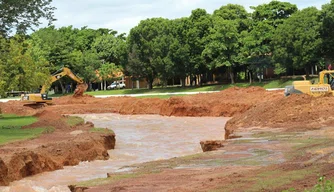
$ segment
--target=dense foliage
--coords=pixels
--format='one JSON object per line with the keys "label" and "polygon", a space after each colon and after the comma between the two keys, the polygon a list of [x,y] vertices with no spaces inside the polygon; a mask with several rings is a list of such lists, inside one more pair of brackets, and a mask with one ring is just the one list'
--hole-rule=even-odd
{"label": "dense foliage", "polygon": [[[40,29],[25,38],[17,36],[9,38],[3,35],[0,39],[0,93],[11,90],[31,90],[44,83],[44,77],[64,66],[68,67],[87,82],[104,83],[100,88],[106,88],[105,81],[112,81],[120,71],[134,79],[147,79],[149,89],[153,87],[154,79],[160,79],[164,86],[171,80],[180,80],[181,85],[185,86],[186,78],[190,77],[192,83],[194,78],[201,77],[200,84],[213,80],[213,73],[218,81],[224,79],[234,83],[241,80],[247,81],[261,80],[261,74],[268,68],[273,68],[276,75],[292,75],[300,73],[306,74],[315,73],[323,68],[333,60],[334,37],[332,32],[334,27],[334,0],[319,9],[312,7],[298,10],[297,6],[288,2],[273,1],[269,3],[251,7],[252,12],[247,12],[243,6],[235,4],[229,4],[219,7],[211,14],[200,8],[193,10],[190,16],[171,20],[163,18],[150,18],[142,21],[131,29],[128,35],[109,29],[92,29],[85,27],[78,29],[71,26],[59,28],[52,26]],[[42,17],[53,20],[52,12],[54,8],[50,7],[50,0],[31,0],[19,1],[17,14],[11,12],[13,5],[8,1],[2,0],[0,4],[0,10],[5,16],[0,14],[0,30],[7,32],[14,28],[20,33],[26,29],[38,24],[38,19]],[[39,13],[32,19],[31,11]],[[22,5],[30,5],[23,10]]]}

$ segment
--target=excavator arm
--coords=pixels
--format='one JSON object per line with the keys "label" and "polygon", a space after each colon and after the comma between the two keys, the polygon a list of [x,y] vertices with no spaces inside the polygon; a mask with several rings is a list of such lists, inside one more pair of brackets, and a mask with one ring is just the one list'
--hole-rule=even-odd
{"label": "excavator arm", "polygon": [[65,76],[67,76],[71,78],[71,79],[75,81],[79,84],[84,84],[84,81],[80,78],[75,75],[69,68],[65,67],[64,67],[58,71],[50,77],[50,79],[49,84],[47,84],[43,85],[41,90],[40,92],[41,94],[45,93],[50,84],[51,84],[56,81]]}
{"label": "excavator arm", "polygon": [[77,97],[82,96],[85,91],[87,90],[88,86],[84,81],[73,73],[69,68],[63,67],[62,69],[58,71],[50,77],[50,78],[42,87],[40,94],[27,94],[21,95],[21,101],[22,101],[28,104],[37,104],[41,103],[52,104],[52,98],[49,98],[47,94],[46,95],[46,90],[49,88],[52,83],[56,81],[65,76],[67,76],[78,83],[78,84],[74,92],[74,93],[73,97]]}

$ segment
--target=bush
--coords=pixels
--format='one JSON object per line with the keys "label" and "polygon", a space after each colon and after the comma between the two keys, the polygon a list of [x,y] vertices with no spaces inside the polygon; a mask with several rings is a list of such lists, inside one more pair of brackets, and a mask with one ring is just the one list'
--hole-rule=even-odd
{"label": "bush", "polygon": [[326,181],[324,176],[322,177],[320,177],[318,181],[318,184],[314,186],[315,187],[311,190],[306,192],[334,192],[334,182],[329,180]]}

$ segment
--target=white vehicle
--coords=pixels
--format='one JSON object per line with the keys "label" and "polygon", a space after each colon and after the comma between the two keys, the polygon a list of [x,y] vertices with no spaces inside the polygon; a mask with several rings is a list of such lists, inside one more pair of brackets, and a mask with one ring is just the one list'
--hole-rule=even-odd
{"label": "white vehicle", "polygon": [[122,89],[126,87],[126,85],[122,82],[118,83],[120,82],[114,82],[106,88],[109,90],[112,89]]}

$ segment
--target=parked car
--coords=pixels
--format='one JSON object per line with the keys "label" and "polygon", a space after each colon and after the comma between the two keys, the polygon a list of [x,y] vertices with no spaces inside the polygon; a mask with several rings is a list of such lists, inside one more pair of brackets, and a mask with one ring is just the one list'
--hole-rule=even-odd
{"label": "parked car", "polygon": [[109,90],[114,89],[122,89],[126,87],[126,85],[125,84],[121,82],[122,83],[117,82],[113,82],[111,85],[107,86],[108,91]]}

